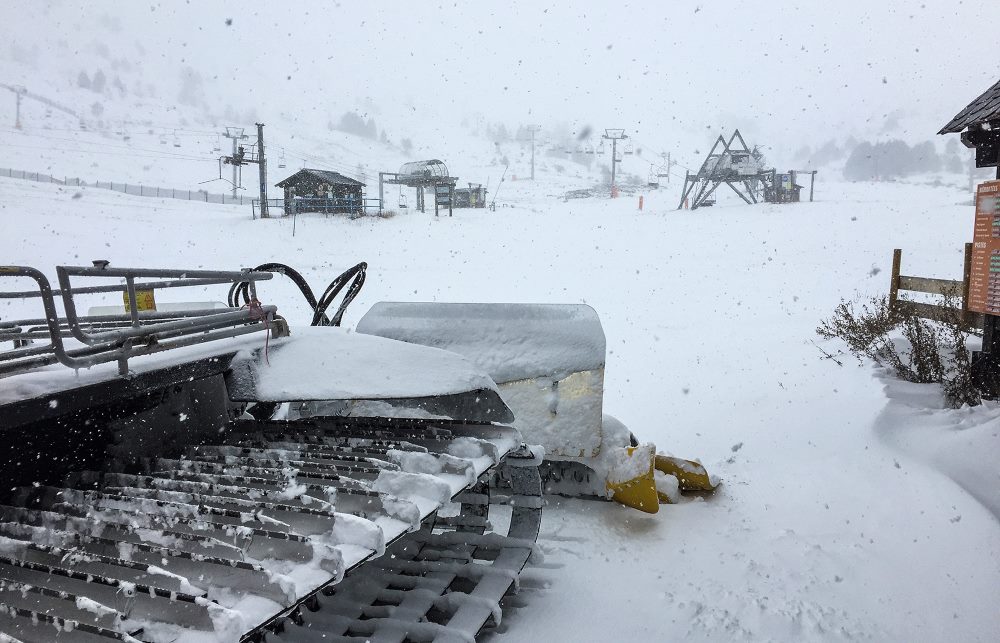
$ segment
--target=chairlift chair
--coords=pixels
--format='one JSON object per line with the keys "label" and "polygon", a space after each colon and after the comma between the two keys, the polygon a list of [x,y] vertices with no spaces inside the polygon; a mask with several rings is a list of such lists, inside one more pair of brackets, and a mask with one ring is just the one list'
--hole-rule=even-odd
{"label": "chairlift chair", "polygon": [[624,147],[624,154],[630,155],[634,153],[634,145],[631,139],[626,139]]}
{"label": "chairlift chair", "polygon": [[404,193],[401,186],[399,193],[399,197],[398,206],[401,209],[407,209],[408,207],[407,201],[407,197]]}
{"label": "chairlift chair", "polygon": [[283,148],[282,150],[279,157],[278,166],[280,168],[286,168],[285,155]]}
{"label": "chairlift chair", "polygon": [[606,148],[605,144],[603,140],[601,140],[597,148],[597,154],[602,155],[606,154]]}
{"label": "chairlift chair", "polygon": [[173,147],[177,148],[181,148],[181,144],[178,138],[175,129],[173,136]]}
{"label": "chairlift chair", "polygon": [[591,154],[591,155],[595,153],[595,148],[590,144],[589,143],[586,147],[586,151],[585,149],[586,154]]}

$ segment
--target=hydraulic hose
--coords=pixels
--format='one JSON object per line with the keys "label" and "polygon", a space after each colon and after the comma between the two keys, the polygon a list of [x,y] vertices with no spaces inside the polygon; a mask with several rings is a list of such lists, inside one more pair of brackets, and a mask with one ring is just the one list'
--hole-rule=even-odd
{"label": "hydraulic hose", "polygon": [[[346,309],[355,298],[363,286],[366,276],[367,262],[361,262],[338,275],[327,287],[318,300],[305,278],[296,270],[284,264],[273,262],[259,265],[253,271],[271,272],[284,275],[295,283],[313,312],[313,316],[310,325],[315,326],[340,326]],[[238,308],[250,304],[249,282],[237,282],[230,289],[227,302],[230,307]],[[336,312],[330,317],[325,313],[350,280],[350,284]]]}

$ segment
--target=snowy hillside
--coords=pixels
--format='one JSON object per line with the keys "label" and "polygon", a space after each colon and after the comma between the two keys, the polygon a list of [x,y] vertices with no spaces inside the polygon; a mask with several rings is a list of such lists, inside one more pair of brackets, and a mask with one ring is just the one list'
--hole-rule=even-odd
{"label": "snowy hillside", "polygon": [[[297,267],[318,286],[359,259],[370,262],[369,281],[346,317],[350,326],[377,300],[586,302],[598,309],[608,338],[607,410],[664,451],[700,459],[725,482],[716,497],[663,508],[657,516],[645,516],[612,504],[551,498],[545,510],[541,543],[547,562],[528,570],[516,605],[494,640],[957,640],[995,641],[1000,621],[992,602],[1000,579],[999,484],[992,464],[1000,454],[1000,407],[992,403],[973,410],[944,410],[934,388],[890,383],[868,367],[822,360],[813,329],[841,297],[885,291],[892,247],[904,247],[906,268],[916,274],[955,278],[970,225],[968,193],[951,187],[822,183],[817,203],[783,206],[723,206],[691,212],[674,210],[676,193],[646,192],[643,213],[633,198],[561,200],[547,175],[544,181],[511,183],[507,209],[457,211],[453,219],[406,212],[390,219],[299,217],[294,238],[290,220],[251,221],[246,208],[134,197],[90,188],[79,189],[0,179],[1,223],[20,232],[1,248],[5,261],[42,267],[108,258],[116,265],[234,268],[276,259]],[[294,323],[307,316],[292,285],[275,281],[261,292],[266,303],[276,303]],[[15,313],[10,303],[1,303],[0,318]]]}

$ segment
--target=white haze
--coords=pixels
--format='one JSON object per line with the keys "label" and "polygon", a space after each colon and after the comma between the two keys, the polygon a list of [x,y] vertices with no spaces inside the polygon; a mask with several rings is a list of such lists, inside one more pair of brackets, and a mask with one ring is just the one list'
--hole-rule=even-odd
{"label": "white haze", "polygon": [[[60,70],[69,86],[90,60],[127,60],[144,81],[160,88],[159,101],[174,102],[188,77],[200,79],[194,89],[207,123],[221,124],[225,112],[254,116],[289,129],[321,129],[350,109],[371,117],[394,138],[427,128],[444,141],[459,126],[503,122],[511,129],[530,122],[569,133],[623,126],[648,151],[669,150],[693,165],[718,133],[740,126],[751,140],[786,158],[804,144],[817,145],[831,138],[893,136],[912,141],[927,140],[969,100],[996,80],[995,0],[724,2],[682,1],[637,3],[342,3],[7,2],[0,31],[7,43],[0,55],[38,69]],[[59,94],[60,87],[29,86],[43,95]],[[39,73],[44,84],[57,84],[50,73]]]}

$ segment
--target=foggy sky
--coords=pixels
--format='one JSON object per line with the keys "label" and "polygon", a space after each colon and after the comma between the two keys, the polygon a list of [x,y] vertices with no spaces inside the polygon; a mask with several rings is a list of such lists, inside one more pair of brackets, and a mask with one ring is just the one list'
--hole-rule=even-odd
{"label": "foggy sky", "polygon": [[690,146],[704,138],[706,146],[721,130],[739,126],[755,141],[787,149],[836,137],[890,134],[913,140],[930,138],[960,108],[998,79],[996,25],[1000,9],[997,0],[807,0],[792,2],[662,0],[658,2],[600,3],[575,2],[463,3],[368,2],[318,3],[294,2],[7,2],[0,31],[11,46],[53,53],[59,40],[78,51],[102,43],[146,69],[151,77],[175,84],[183,66],[192,66],[204,78],[210,103],[253,104],[262,116],[324,119],[352,108],[367,108],[382,124],[426,122],[434,117],[451,124],[476,114],[514,126],[523,123],[625,128],[650,147]]}

